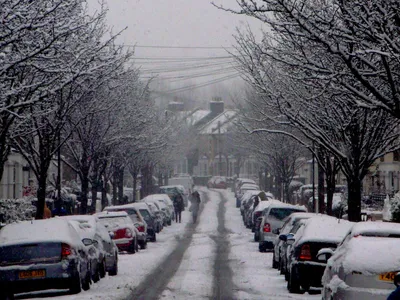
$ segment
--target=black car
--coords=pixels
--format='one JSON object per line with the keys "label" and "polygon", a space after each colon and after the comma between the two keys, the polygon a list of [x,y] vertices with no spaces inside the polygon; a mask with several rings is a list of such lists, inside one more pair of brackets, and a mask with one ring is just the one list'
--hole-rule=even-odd
{"label": "black car", "polygon": [[294,236],[288,236],[286,242],[291,246],[288,261],[288,282],[287,287],[290,293],[299,293],[302,289],[307,291],[312,287],[322,287],[321,280],[326,266],[326,262],[322,262],[317,259],[318,251],[323,248],[330,248],[335,249],[353,225],[354,223],[344,220],[340,220],[333,217],[321,215],[307,219],[304,225],[297,232]]}

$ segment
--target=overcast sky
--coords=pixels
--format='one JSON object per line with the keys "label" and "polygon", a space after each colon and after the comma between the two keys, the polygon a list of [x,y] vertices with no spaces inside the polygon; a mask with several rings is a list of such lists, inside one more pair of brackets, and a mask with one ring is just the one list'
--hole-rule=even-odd
{"label": "overcast sky", "polygon": [[[218,96],[218,89],[225,89],[234,84],[237,73],[232,67],[230,60],[219,59],[203,61],[161,61],[155,58],[175,58],[190,57],[194,59],[201,57],[219,57],[228,55],[224,48],[230,48],[235,42],[233,35],[238,27],[250,26],[254,32],[261,33],[261,23],[256,20],[226,12],[218,9],[212,5],[210,0],[106,0],[109,9],[108,16],[108,21],[114,32],[127,28],[122,34],[118,41],[126,45],[138,45],[135,49],[136,65],[142,65],[144,78],[156,75],[162,79],[159,83],[159,90],[170,91],[181,87],[185,93],[189,92],[202,97]],[[215,0],[215,4],[221,4],[226,7],[238,8],[236,0]],[[193,85],[204,85],[204,87],[191,89]],[[218,47],[216,48],[200,48],[202,47]],[[167,48],[169,47],[183,47],[181,48]],[[97,0],[91,0],[91,4]],[[212,84],[213,80],[218,83]]]}

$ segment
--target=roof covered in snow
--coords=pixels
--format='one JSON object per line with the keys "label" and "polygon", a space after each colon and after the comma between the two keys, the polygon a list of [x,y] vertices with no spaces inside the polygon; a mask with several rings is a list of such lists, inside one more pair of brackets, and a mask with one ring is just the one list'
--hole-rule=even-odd
{"label": "roof covered in snow", "polygon": [[[235,110],[225,110],[225,111],[206,124],[200,129],[199,133],[202,134],[219,134],[219,132],[222,134],[227,132],[228,129],[232,124],[233,119],[237,116],[237,111]],[[218,130],[218,123],[220,126],[220,130]]]}

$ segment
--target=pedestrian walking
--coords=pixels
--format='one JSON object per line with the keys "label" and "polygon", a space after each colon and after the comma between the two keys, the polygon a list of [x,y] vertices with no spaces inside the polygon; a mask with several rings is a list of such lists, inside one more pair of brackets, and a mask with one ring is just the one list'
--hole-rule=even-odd
{"label": "pedestrian walking", "polygon": [[181,223],[181,213],[184,209],[184,201],[182,196],[180,193],[176,193],[173,200],[174,201],[175,219],[175,221]]}
{"label": "pedestrian walking", "polygon": [[200,206],[201,199],[200,198],[200,193],[199,195],[198,191],[194,191],[191,195],[191,205],[189,209],[189,210],[192,214],[193,219],[193,223],[196,223],[199,210]]}

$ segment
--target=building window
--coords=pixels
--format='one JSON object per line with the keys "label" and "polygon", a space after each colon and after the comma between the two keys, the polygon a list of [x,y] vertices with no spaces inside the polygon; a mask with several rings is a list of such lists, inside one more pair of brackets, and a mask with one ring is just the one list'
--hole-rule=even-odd
{"label": "building window", "polygon": [[380,162],[384,162],[384,156],[381,156],[380,158]]}

